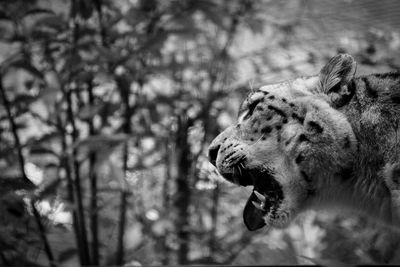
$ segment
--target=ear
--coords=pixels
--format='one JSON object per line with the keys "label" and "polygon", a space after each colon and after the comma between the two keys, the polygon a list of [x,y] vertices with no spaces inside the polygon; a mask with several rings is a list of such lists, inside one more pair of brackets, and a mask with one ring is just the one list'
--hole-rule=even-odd
{"label": "ear", "polygon": [[353,57],[347,54],[340,54],[332,58],[331,58],[327,65],[322,68],[319,74],[320,83],[319,86],[320,86],[319,90],[323,93],[327,94],[330,98],[332,103],[335,107],[340,107],[346,104],[351,98],[354,92],[355,88],[351,88],[349,85],[355,74],[357,64]]}

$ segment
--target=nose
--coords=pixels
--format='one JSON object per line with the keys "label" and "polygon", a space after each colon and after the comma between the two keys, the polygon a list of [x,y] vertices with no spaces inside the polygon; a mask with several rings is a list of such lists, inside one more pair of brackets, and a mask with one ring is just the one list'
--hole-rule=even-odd
{"label": "nose", "polygon": [[216,161],[218,154],[219,148],[220,150],[220,145],[211,145],[209,148],[208,152],[208,156],[210,163],[214,165],[215,167],[216,165]]}

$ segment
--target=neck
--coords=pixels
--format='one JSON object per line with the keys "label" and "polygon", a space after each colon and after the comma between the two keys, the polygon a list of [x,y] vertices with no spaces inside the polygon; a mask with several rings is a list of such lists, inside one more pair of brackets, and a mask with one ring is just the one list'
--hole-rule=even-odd
{"label": "neck", "polygon": [[313,202],[315,208],[331,209],[346,210],[350,213],[358,213],[361,215],[366,215],[372,219],[391,226],[393,223],[392,211],[390,193],[383,181],[369,177],[363,177],[359,176],[349,178],[348,180],[335,185],[326,186],[316,198],[318,198]]}
{"label": "neck", "polygon": [[[358,135],[359,146],[355,158],[353,169],[353,177],[350,178],[348,182],[348,187],[351,191],[349,192],[354,204],[354,208],[364,211],[368,214],[375,218],[379,218],[384,221],[390,221],[391,205],[390,192],[385,183],[382,171],[385,163],[385,156],[383,151],[376,146],[383,145],[371,142],[371,137],[364,134],[363,136]],[[370,134],[374,134],[371,131]]]}
{"label": "neck", "polygon": [[[400,142],[398,142],[398,133],[400,118],[400,113],[398,109],[393,108],[395,98],[388,97],[388,92],[398,92],[396,83],[399,80],[390,79],[381,75],[371,75],[354,79],[353,84],[355,92],[348,104],[339,109],[349,119],[358,142],[358,149],[354,154],[354,159],[352,171],[352,175],[344,182],[339,182],[342,186],[343,197],[339,205],[349,207],[354,210],[359,210],[378,220],[391,224],[400,222],[398,215],[400,211],[395,212],[392,193],[388,188],[384,180],[384,175],[383,171],[386,164],[391,164],[400,162]],[[337,196],[332,196],[331,200],[341,198]],[[380,110],[376,107],[380,105]],[[397,79],[400,75],[396,74]]]}
{"label": "neck", "polygon": [[384,223],[391,224],[392,220],[391,200],[390,193],[383,180],[380,175],[369,176],[365,172],[364,175],[358,175],[354,180],[349,182],[350,188],[349,192],[350,202],[352,209],[358,210],[367,215],[373,219],[376,219]]}

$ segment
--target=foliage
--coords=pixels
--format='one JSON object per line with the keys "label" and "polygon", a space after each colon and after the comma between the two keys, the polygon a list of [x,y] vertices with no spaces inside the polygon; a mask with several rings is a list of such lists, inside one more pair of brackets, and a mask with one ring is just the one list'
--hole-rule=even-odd
{"label": "foliage", "polygon": [[[307,23],[299,19],[307,7],[300,1],[276,2],[243,0],[227,1],[208,0],[166,1],[157,0],[115,1],[107,0],[33,1],[20,0],[0,3],[1,104],[0,109],[0,209],[2,216],[0,227],[0,262],[7,265],[52,266],[123,264],[277,264],[318,263],[326,259],[345,262],[368,263],[393,259],[392,243],[380,247],[382,253],[364,244],[362,240],[378,240],[380,232],[370,230],[372,226],[358,217],[349,219],[328,215],[318,216],[312,212],[288,229],[249,234],[243,226],[241,213],[248,190],[223,183],[207,160],[207,145],[216,134],[233,120],[239,104],[249,87],[294,76],[314,73],[321,62],[339,50],[353,52],[366,67],[383,68],[398,67],[398,59],[388,56],[398,48],[397,33],[366,30],[345,34],[329,48],[319,49],[323,44],[317,43],[311,47],[302,35],[318,36]],[[346,240],[346,254],[336,242]]]}

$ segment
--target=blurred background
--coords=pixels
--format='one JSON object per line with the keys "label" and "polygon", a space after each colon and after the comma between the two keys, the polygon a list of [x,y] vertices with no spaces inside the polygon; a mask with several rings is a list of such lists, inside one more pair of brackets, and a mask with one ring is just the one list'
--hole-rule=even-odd
{"label": "blurred background", "polygon": [[235,121],[239,104],[251,89],[298,76],[316,74],[330,57],[340,52],[352,53],[358,63],[358,74],[390,71],[400,68],[400,1],[392,0],[296,0],[290,1],[248,0],[1,0],[0,7],[0,266],[155,265],[187,265],[218,264],[231,265],[322,264],[335,265],[339,263],[361,264],[400,263],[400,238],[388,229],[355,214],[310,211],[298,218],[287,230],[248,232],[242,221],[242,211],[250,189],[236,187],[222,180],[206,159],[207,146],[218,133]]}

